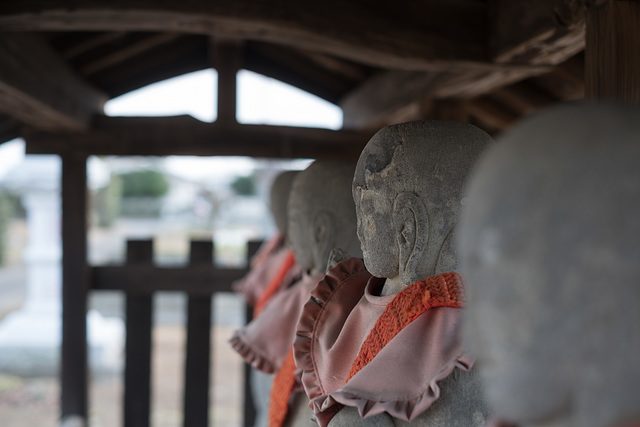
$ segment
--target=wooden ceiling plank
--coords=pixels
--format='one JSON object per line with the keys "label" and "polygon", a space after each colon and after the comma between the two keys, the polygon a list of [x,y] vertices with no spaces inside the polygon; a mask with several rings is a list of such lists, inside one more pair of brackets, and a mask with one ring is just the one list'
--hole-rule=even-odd
{"label": "wooden ceiling plank", "polygon": [[585,72],[586,94],[589,99],[601,102],[618,102],[631,105],[640,105],[640,2],[627,0],[613,0],[608,3],[590,10],[588,14],[587,25],[587,45],[585,53]]}
{"label": "wooden ceiling plank", "polygon": [[489,99],[483,98],[471,100],[465,104],[466,111],[472,116],[476,118],[481,122],[492,128],[502,131],[504,130],[516,122],[518,118],[517,114],[515,114]]}
{"label": "wooden ceiling plank", "polygon": [[488,44],[490,57],[498,63],[519,63],[557,65],[584,48],[584,24],[587,7],[592,3],[607,1],[608,0],[488,0],[489,30]]}
{"label": "wooden ceiling plank", "polygon": [[511,110],[516,111],[521,115],[526,115],[556,103],[558,100],[553,97],[544,91],[526,82],[519,82],[519,83],[499,89],[491,93],[491,97],[498,100],[503,104],[508,106]]}
{"label": "wooden ceiling plank", "polygon": [[44,130],[78,130],[87,128],[93,115],[100,112],[107,97],[88,84],[73,72],[42,38],[35,34],[21,33],[5,33],[0,36],[0,111],[27,125]]}
{"label": "wooden ceiling plank", "polygon": [[272,158],[312,158],[356,160],[372,133],[364,132],[335,131],[326,129],[260,125],[228,125],[203,123],[189,116],[169,117],[103,117],[95,119],[93,130],[76,133],[54,134],[26,129],[23,135],[26,141],[26,149],[29,154],[59,154],[70,151],[93,155],[145,156],[149,155],[158,156],[172,155],[225,156],[239,155]]}
{"label": "wooden ceiling plank", "polygon": [[86,39],[82,39],[80,43],[74,45],[64,50],[61,55],[64,59],[69,60],[74,58],[94,49],[118,39],[124,37],[126,33],[122,32],[108,32],[104,33],[100,33]]}
{"label": "wooden ceiling plank", "polygon": [[[477,13],[478,3],[437,1],[437,5],[418,17],[402,5],[373,6],[364,0],[345,2],[341,0],[326,0],[322,2],[300,2],[296,0],[282,0],[276,8],[269,0],[222,0],[214,2],[204,2],[200,0],[170,0],[159,2],[152,0],[87,0],[80,3],[74,0],[35,0],[26,2],[12,2],[0,5],[0,31],[167,31],[210,35],[233,34],[241,38],[277,43],[325,53],[378,67],[414,70],[438,70],[456,65],[465,68],[491,66],[487,62],[484,28],[485,13]],[[442,27],[441,18],[465,14],[465,19],[447,23],[445,35],[430,29]],[[470,13],[459,8],[467,3],[474,6]],[[455,41],[450,34],[464,34],[466,36]]]}
{"label": "wooden ceiling plank", "polygon": [[[272,68],[279,68],[299,75],[309,81],[315,82],[318,87],[322,87],[333,93],[343,93],[354,86],[353,80],[346,79],[334,71],[330,70],[321,66],[308,55],[306,55],[298,50],[293,50],[274,45],[253,43],[250,52],[254,55],[265,59],[273,64]],[[259,61],[254,60],[250,61],[254,63]],[[337,60],[335,61],[344,63],[344,61]],[[330,60],[331,58],[321,55]]]}
{"label": "wooden ceiling plank", "polygon": [[108,68],[123,62],[139,54],[151,49],[169,42],[179,37],[178,33],[161,33],[152,35],[141,40],[122,49],[101,57],[81,67],[81,73],[86,76],[91,75]]}
{"label": "wooden ceiling plank", "polygon": [[416,102],[422,102],[426,99],[444,99],[448,98],[463,99],[468,99],[477,97],[531,76],[547,73],[553,69],[549,67],[505,67],[505,70],[487,71],[471,71],[463,73],[429,73],[398,71],[390,71],[374,76],[346,96],[340,103],[344,113],[344,127],[348,129],[365,129],[380,125],[382,117],[393,117],[396,111]]}

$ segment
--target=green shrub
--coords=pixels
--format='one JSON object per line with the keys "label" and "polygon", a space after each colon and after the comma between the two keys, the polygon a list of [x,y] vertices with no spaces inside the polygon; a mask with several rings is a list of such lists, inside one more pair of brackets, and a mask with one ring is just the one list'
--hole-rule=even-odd
{"label": "green shrub", "polygon": [[168,183],[165,177],[161,172],[154,170],[142,170],[119,175],[122,181],[122,197],[160,197],[165,195],[168,190]]}
{"label": "green shrub", "polygon": [[122,193],[122,179],[118,176],[112,175],[109,184],[97,191],[94,197],[94,212],[97,224],[100,227],[111,227],[120,213]]}
{"label": "green shrub", "polygon": [[17,196],[5,191],[0,191],[0,265],[6,264],[8,241],[8,233],[7,233],[10,222],[18,210],[19,204],[19,199]]}
{"label": "green shrub", "polygon": [[231,184],[232,189],[237,195],[248,196],[255,195],[256,193],[254,178],[253,176],[240,176],[235,179]]}

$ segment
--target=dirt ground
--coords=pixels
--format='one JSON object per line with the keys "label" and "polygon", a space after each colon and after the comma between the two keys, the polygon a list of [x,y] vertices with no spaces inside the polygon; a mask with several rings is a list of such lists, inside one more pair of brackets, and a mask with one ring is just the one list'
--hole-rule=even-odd
{"label": "dirt ground", "polygon": [[[156,326],[154,330],[153,340],[152,427],[176,427],[182,425],[182,410],[183,368],[185,335],[184,328],[177,326]],[[0,374],[0,427],[40,427],[57,426],[59,414],[59,388],[56,378],[19,378]],[[242,363],[240,357],[232,351],[227,342],[236,326],[218,326],[212,331],[213,359],[210,416],[212,426],[240,427],[242,418]],[[122,380],[120,376],[113,375],[92,378],[90,389],[90,427],[122,427]]]}

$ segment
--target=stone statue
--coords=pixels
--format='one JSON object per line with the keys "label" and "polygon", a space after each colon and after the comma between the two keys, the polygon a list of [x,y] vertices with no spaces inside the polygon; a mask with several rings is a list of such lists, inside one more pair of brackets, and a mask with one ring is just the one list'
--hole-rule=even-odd
{"label": "stone statue", "polygon": [[294,179],[299,171],[285,171],[276,176],[271,187],[270,196],[270,210],[278,231],[275,235],[262,245],[252,261],[250,272],[244,277],[233,284],[233,289],[244,297],[248,304],[254,306],[255,311],[259,313],[270,298],[281,289],[285,289],[301,277],[302,271],[293,261],[293,253],[286,242],[288,225],[287,210],[288,201]]}
{"label": "stone statue", "polygon": [[463,184],[476,159],[493,141],[487,134],[471,125],[449,121],[420,121],[386,127],[373,136],[363,151],[357,165],[352,188],[358,219],[358,232],[365,263],[352,258],[337,265],[317,285],[300,318],[295,346],[296,363],[302,370],[302,380],[320,426],[482,426],[486,421],[488,411],[471,359],[460,344],[459,327],[462,302],[461,278],[457,275],[457,255],[453,235],[463,200],[462,196]]}
{"label": "stone statue", "polygon": [[332,250],[339,248],[354,256],[361,256],[360,244],[356,231],[356,214],[351,192],[351,186],[355,165],[348,162],[326,161],[316,161],[296,178],[289,201],[289,225],[291,246],[301,267],[312,274],[324,273]]}
{"label": "stone statue", "polygon": [[503,137],[501,143],[483,158],[471,181],[461,221],[460,242],[463,271],[468,284],[469,308],[465,316],[464,337],[477,358],[480,377],[486,385],[487,397],[497,416],[516,425],[532,427],[627,427],[640,425],[640,189],[640,110],[610,105],[578,104],[560,106],[525,120]]}
{"label": "stone statue", "polygon": [[[277,175],[272,184],[270,192],[270,210],[278,232],[261,246],[258,252],[252,260],[250,272],[244,277],[233,284],[233,289],[244,297],[248,304],[254,306],[254,316],[259,315],[271,298],[276,294],[299,280],[302,275],[302,270],[294,261],[294,255],[286,241],[288,221],[287,214],[287,207],[293,181],[299,172],[295,171],[285,171]],[[268,427],[268,400],[273,375],[252,368],[251,373],[251,391],[256,411],[254,427]]]}
{"label": "stone statue", "polygon": [[304,303],[308,300],[311,290],[324,274],[332,248],[339,248],[357,256],[361,255],[356,229],[355,207],[351,195],[351,185],[355,164],[342,162],[317,161],[296,177],[293,183],[288,205],[288,237],[297,262],[306,272],[301,280],[273,298],[265,308],[262,314],[246,327],[238,331],[232,339],[232,345],[252,366],[264,372],[276,374],[270,394],[269,411],[269,425],[313,426],[307,398],[302,391],[293,361],[292,344],[295,336],[296,324]]}

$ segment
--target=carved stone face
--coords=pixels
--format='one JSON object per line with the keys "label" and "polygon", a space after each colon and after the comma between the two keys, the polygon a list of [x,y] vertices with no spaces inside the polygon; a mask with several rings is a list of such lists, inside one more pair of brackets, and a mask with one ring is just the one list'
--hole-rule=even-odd
{"label": "carved stone face", "polygon": [[313,242],[313,238],[311,220],[307,214],[296,204],[289,204],[288,229],[288,240],[295,255],[296,261],[304,270],[308,270],[314,267],[313,245],[309,242]]}
{"label": "carved stone face", "polygon": [[317,272],[325,271],[331,250],[337,247],[354,256],[360,257],[360,250],[356,234],[356,219],[350,184],[353,178],[354,164],[348,162],[316,161],[305,170],[299,173],[293,183],[288,205],[288,238],[295,255],[297,263],[306,270]]}
{"label": "carved stone face", "polygon": [[361,247],[366,268],[375,276],[385,278],[398,276],[398,253],[391,224],[392,205],[389,199],[383,194],[373,189],[367,189],[357,185],[353,190],[357,219],[357,232]]}

